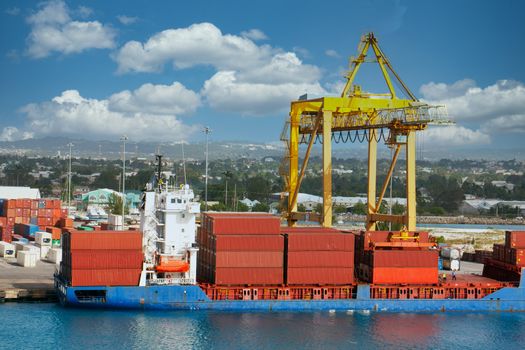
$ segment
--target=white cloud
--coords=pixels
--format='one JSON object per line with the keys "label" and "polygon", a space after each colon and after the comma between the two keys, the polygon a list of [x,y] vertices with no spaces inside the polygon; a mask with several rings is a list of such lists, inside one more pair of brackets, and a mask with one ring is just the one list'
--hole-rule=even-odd
{"label": "white cloud", "polygon": [[283,83],[277,84],[257,83],[253,83],[238,81],[235,71],[221,71],[205,82],[204,87],[201,93],[212,107],[218,110],[225,111],[238,112],[247,115],[258,115],[282,112],[290,106],[290,101],[295,100],[301,95],[305,93],[313,95],[323,95],[326,91],[317,83]]}
{"label": "white cloud", "polygon": [[109,109],[120,112],[141,112],[161,114],[173,114],[178,115],[192,113],[200,106],[200,98],[198,94],[193,91],[185,88],[180,82],[175,82],[171,85],[161,85],[145,84],[132,92],[126,90],[112,95],[109,99]]}
{"label": "white cloud", "polygon": [[91,8],[84,6],[79,6],[77,10],[76,11],[79,15],[80,17],[84,18],[88,17],[93,14],[93,10]]}
{"label": "white cloud", "polygon": [[[101,49],[114,48],[114,42],[115,32],[111,27],[104,25],[97,21],[76,21],[71,18],[69,9],[63,1],[57,0],[51,0],[40,5],[40,9],[34,14],[26,19],[31,26],[31,31],[27,39],[28,47],[28,54],[34,58],[42,58],[48,56],[53,52],[58,52],[66,54],[78,53],[93,48]],[[86,8],[83,11],[84,15],[89,8]]]}
{"label": "white cloud", "polygon": [[256,41],[261,40],[267,40],[268,38],[266,34],[260,30],[258,29],[252,29],[248,31],[242,31],[241,34],[242,37]]}
{"label": "white cloud", "polygon": [[169,86],[146,84],[132,92],[128,91],[119,92],[106,99],[94,99],[82,97],[77,90],[68,90],[49,101],[29,104],[23,107],[20,111],[26,116],[26,130],[33,133],[37,136],[54,135],[64,135],[103,138],[116,138],[124,133],[134,140],[185,140],[200,128],[197,126],[184,124],[178,117],[178,113],[182,114],[194,111],[199,103],[197,94],[184,88],[181,84],[175,83]]}
{"label": "white cloud", "polygon": [[0,141],[12,141],[29,139],[33,137],[33,133],[31,132],[22,131],[15,127],[9,126],[8,127],[4,127],[1,133],[0,134]]}
{"label": "white cloud", "polygon": [[124,25],[130,25],[138,21],[138,17],[129,16],[123,15],[118,15],[117,18],[121,24],[122,23]]}
{"label": "white cloud", "polygon": [[154,35],[144,43],[136,41],[129,41],[118,51],[114,58],[118,64],[118,72],[123,73],[132,71],[141,72],[153,72],[160,71],[166,62],[171,62],[173,66],[180,69],[193,67],[199,65],[210,65],[220,70],[243,69],[258,66],[270,59],[274,50],[267,45],[259,46],[249,39],[233,35],[224,35],[217,27],[210,23],[198,23],[185,28],[168,29]]}
{"label": "white cloud", "polygon": [[13,8],[9,8],[5,10],[5,13],[12,16],[18,16],[16,15],[20,14],[20,8],[16,7],[11,7]]}
{"label": "white cloud", "polygon": [[341,58],[340,57],[339,53],[335,50],[331,49],[329,49],[325,51],[325,55],[329,57],[337,58]]}
{"label": "white cloud", "polygon": [[480,123],[480,130],[489,133],[512,130],[518,132],[525,131],[519,123],[525,120],[525,112],[523,108],[525,104],[525,85],[520,82],[509,80],[501,80],[484,88],[476,86],[474,81],[467,79],[449,85],[442,83],[430,83],[422,86],[420,90],[427,102],[446,105],[450,116],[458,122],[467,121]]}
{"label": "white cloud", "polygon": [[433,147],[444,146],[476,145],[483,144],[491,144],[491,139],[489,135],[479,130],[473,130],[460,126],[455,125],[453,126],[431,127],[427,130],[423,131],[421,135],[425,143]]}

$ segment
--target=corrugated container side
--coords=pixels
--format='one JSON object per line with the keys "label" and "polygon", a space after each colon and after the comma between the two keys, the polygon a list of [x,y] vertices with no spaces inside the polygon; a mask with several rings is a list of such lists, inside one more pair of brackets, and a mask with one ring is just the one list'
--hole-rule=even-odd
{"label": "corrugated container side", "polygon": [[284,237],[280,235],[221,235],[216,237],[215,238],[215,245],[214,250],[221,251],[283,251],[284,247]]}
{"label": "corrugated container side", "polygon": [[506,231],[506,239],[505,241],[507,248],[525,248],[525,231]]}
{"label": "corrugated container side", "polygon": [[437,251],[428,250],[428,251],[395,250],[375,250],[373,253],[373,257],[372,266],[377,267],[428,267],[435,268],[437,274],[438,259],[438,255]]}
{"label": "corrugated container side", "polygon": [[214,281],[215,284],[220,285],[276,285],[283,284],[283,268],[216,268],[212,273],[210,280]]}
{"label": "corrugated container side", "polygon": [[288,260],[288,268],[301,267],[310,267],[314,268],[323,267],[347,267],[352,268],[354,265],[354,255],[353,251],[349,252],[339,251],[319,251],[315,252],[311,251],[301,252],[293,251],[289,251],[287,256]]}
{"label": "corrugated container side", "polygon": [[128,249],[135,250],[142,249],[142,235],[140,231],[96,231],[85,232],[74,230],[69,230],[64,234],[68,236],[70,247],[71,250],[80,249]]}
{"label": "corrugated container side", "polygon": [[69,264],[72,269],[139,269],[142,267],[143,257],[142,251],[124,250],[76,250],[67,253]]}
{"label": "corrugated container side", "polygon": [[319,234],[311,233],[294,233],[288,235],[288,251],[335,251],[333,250],[342,251],[353,251],[355,244],[355,238],[353,234],[333,233],[323,233]]}
{"label": "corrugated container side", "polygon": [[354,284],[354,269],[342,267],[334,268],[319,267],[317,268],[289,268],[287,272],[287,283],[290,285],[341,285]]}
{"label": "corrugated container side", "polygon": [[263,268],[283,267],[283,253],[270,251],[271,252],[258,251],[260,252],[235,252],[221,251],[216,253],[216,257],[215,268],[224,268],[228,267],[233,268],[242,268],[246,267]]}
{"label": "corrugated container side", "polygon": [[98,269],[94,270],[84,269],[71,269],[69,272],[71,284],[73,286],[137,286],[139,282],[141,271],[140,269]]}
{"label": "corrugated container side", "polygon": [[280,226],[280,218],[272,215],[263,213],[259,214],[231,213],[207,213],[202,216],[204,216],[203,225],[208,233],[219,234],[279,234]]}
{"label": "corrugated container side", "polygon": [[[438,272],[437,268],[425,267],[375,267],[370,269],[372,277],[370,282],[374,284],[438,284]],[[436,261],[436,267],[437,265],[437,259]]]}

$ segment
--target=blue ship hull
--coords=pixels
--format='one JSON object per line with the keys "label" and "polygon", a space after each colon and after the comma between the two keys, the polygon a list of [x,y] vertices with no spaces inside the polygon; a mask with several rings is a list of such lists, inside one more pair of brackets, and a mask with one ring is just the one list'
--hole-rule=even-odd
{"label": "blue ship hull", "polygon": [[456,311],[525,311],[525,287],[511,287],[503,288],[481,299],[470,300],[466,299],[371,299],[369,285],[359,285],[356,299],[296,300],[224,300],[216,301],[209,299],[199,286],[153,286],[141,287],[137,286],[125,287],[74,287],[66,286],[60,279],[56,278],[55,282],[60,302],[66,306],[94,308],[112,308],[154,310],[213,310],[236,311],[371,311],[398,312],[433,312]]}

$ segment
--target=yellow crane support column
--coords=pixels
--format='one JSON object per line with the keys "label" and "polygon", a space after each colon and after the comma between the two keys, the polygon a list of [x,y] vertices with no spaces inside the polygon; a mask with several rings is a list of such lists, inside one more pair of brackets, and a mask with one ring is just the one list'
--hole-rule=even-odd
{"label": "yellow crane support column", "polygon": [[368,212],[367,228],[366,226],[367,231],[376,231],[376,222],[371,220],[371,213],[377,213],[376,207],[376,189],[377,181],[376,177],[377,165],[377,150],[376,129],[369,129],[370,135],[369,133],[370,138],[368,143],[368,185],[367,200]]}
{"label": "yellow crane support column", "polygon": [[323,146],[322,144],[323,152],[323,208],[322,227],[332,227],[332,157],[331,146],[332,124],[332,111],[323,110]]}
{"label": "yellow crane support column", "polygon": [[409,231],[416,231],[416,146],[415,137],[416,139],[415,131],[410,130],[407,135],[406,148],[406,195],[407,199],[406,218],[406,226]]}
{"label": "yellow crane support column", "polygon": [[[289,152],[290,160],[289,173],[290,175],[289,180],[288,203],[288,212],[297,212],[297,201],[293,203],[293,195],[298,189],[298,179],[299,157],[299,130],[300,114],[295,111],[291,113],[290,124],[290,135]],[[295,222],[289,215],[288,220],[288,226],[295,226]]]}

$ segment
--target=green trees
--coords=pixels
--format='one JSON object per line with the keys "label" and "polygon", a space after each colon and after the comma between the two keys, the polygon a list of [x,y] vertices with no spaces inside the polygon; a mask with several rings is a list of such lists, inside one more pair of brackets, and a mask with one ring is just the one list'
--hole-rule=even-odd
{"label": "green trees", "polygon": [[[122,207],[123,201],[121,196],[114,193],[112,193],[108,199],[108,203],[107,207],[108,211],[112,214],[118,215],[122,215]],[[126,204],[124,210],[124,214],[129,214],[129,207],[127,203]]]}

